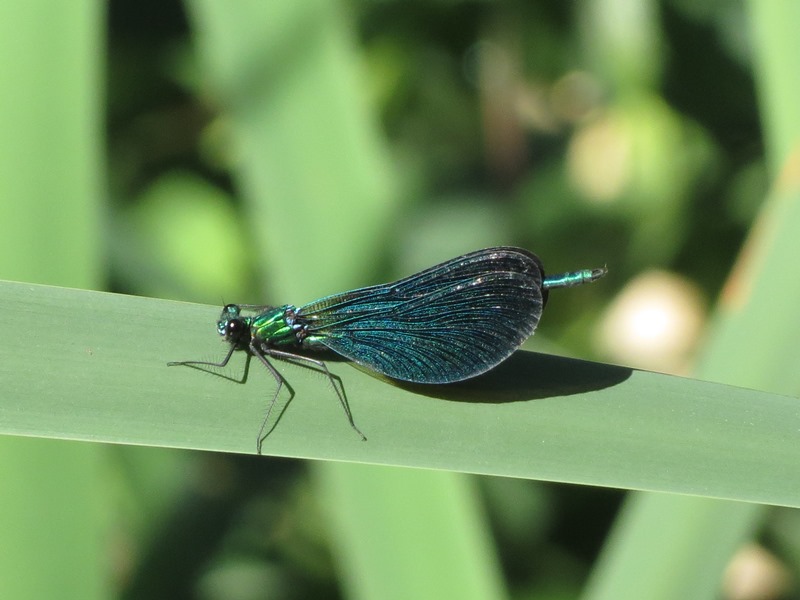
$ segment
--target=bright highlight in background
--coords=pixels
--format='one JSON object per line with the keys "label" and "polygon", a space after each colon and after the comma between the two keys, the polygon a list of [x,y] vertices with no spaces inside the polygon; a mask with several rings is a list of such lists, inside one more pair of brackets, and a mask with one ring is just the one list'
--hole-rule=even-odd
{"label": "bright highlight in background", "polygon": [[602,322],[600,345],[612,360],[638,367],[668,372],[687,372],[691,353],[696,346],[703,324],[705,311],[702,296],[694,285],[686,279],[666,272],[653,271],[637,277],[625,288],[611,305]]}

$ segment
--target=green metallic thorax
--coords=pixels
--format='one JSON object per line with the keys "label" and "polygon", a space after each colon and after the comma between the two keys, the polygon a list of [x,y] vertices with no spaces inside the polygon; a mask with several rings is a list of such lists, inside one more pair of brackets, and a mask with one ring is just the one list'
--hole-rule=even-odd
{"label": "green metallic thorax", "polygon": [[296,308],[291,305],[285,305],[251,318],[250,324],[252,336],[269,346],[275,347],[300,345],[302,340],[302,330],[293,325]]}

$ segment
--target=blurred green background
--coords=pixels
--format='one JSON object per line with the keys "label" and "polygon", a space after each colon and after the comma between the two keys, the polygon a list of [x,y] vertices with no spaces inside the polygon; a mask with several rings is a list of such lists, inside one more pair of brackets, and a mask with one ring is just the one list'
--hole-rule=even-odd
{"label": "blurred green background", "polygon": [[[797,79],[799,10],[790,4],[675,0],[489,1],[125,0],[62,3],[6,1],[0,9],[0,278],[192,301],[300,304],[336,291],[391,280],[476,248],[513,243],[537,252],[549,272],[607,265],[610,273],[601,283],[553,296],[531,348],[798,395],[797,380],[769,377],[740,356],[721,358],[715,347],[728,344],[725,312],[760,266],[732,270],[752,229],[775,231],[783,222],[770,207],[796,201]],[[0,441],[0,595],[10,598],[525,598],[800,598],[800,520],[795,511],[669,498],[624,500],[624,492],[527,481],[298,461],[7,438]],[[784,252],[786,279],[799,279],[791,252]],[[693,538],[678,538],[675,522],[692,529]],[[791,199],[767,201],[777,188]],[[757,235],[747,245],[760,257]]]}

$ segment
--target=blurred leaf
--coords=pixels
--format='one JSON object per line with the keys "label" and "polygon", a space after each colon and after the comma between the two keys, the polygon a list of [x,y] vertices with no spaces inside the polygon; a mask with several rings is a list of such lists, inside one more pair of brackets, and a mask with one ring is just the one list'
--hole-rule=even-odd
{"label": "blurred leaf", "polygon": [[[119,234],[112,243],[122,247],[119,262],[123,276],[145,293],[166,297],[178,295],[182,297],[190,296],[209,301],[219,301],[225,294],[237,298],[245,298],[249,291],[246,285],[251,279],[251,261],[247,254],[242,228],[226,194],[198,177],[187,173],[173,172],[155,181],[128,213],[120,217]],[[163,273],[178,274],[168,277]]]}

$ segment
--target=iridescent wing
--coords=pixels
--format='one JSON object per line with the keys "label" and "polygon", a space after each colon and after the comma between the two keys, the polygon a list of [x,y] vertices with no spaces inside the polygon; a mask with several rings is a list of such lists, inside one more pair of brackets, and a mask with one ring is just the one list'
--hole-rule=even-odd
{"label": "iridescent wing", "polygon": [[308,336],[304,342],[310,345],[321,345],[370,369],[396,379],[424,383],[446,383],[466,379],[480,374],[499,364],[518,348],[536,329],[543,307],[542,283],[543,273],[540,260],[533,254],[517,248],[499,247],[485,249],[458,257],[393,283],[368,287],[330,296],[300,307],[297,312],[297,323],[307,326]]}

